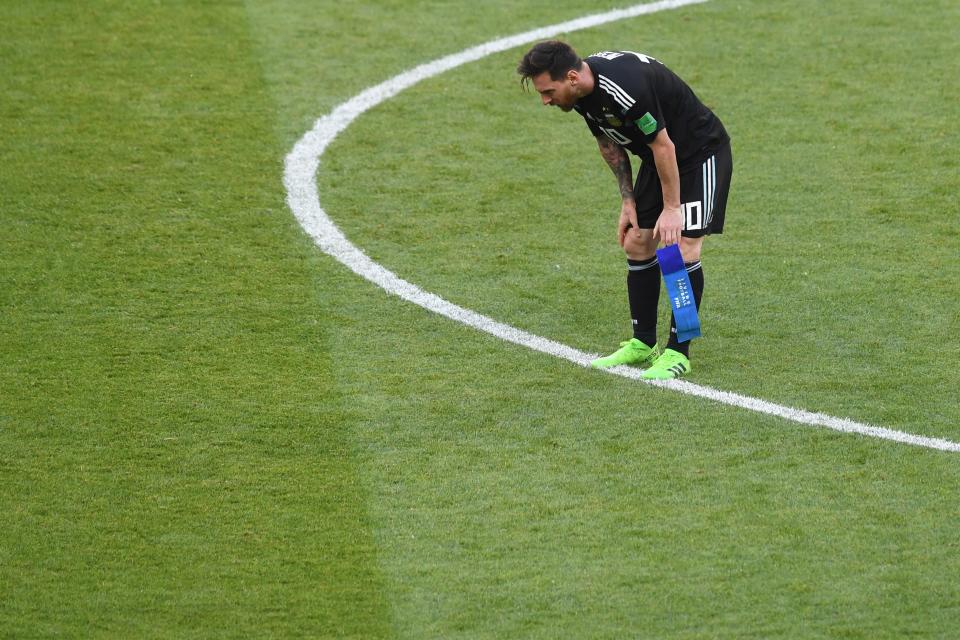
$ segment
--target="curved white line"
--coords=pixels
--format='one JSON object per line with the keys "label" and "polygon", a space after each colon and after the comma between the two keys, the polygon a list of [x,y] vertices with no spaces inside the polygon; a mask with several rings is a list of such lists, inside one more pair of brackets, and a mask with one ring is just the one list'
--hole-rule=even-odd
{"label": "curved white line", "polygon": [[[486,56],[534,41],[623,19],[699,3],[708,0],[666,0],[593,15],[495,40],[421,65],[370,88],[355,96],[315,122],[314,127],[299,140],[285,159],[284,185],[287,191],[287,203],[301,225],[321,249],[363,277],[391,293],[427,309],[505,340],[588,367],[597,354],[589,354],[548,339],[534,335],[451,303],[402,279],[369,258],[346,238],[321,207],[315,179],[321,156],[332,140],[364,112],[423,80]],[[787,407],[763,400],[710,388],[681,380],[647,381],[640,378],[641,371],[628,367],[616,367],[605,371],[683,393],[813,426],[819,426],[842,432],[854,433],[939,450],[960,452],[960,443],[915,435],[818,413]]]}

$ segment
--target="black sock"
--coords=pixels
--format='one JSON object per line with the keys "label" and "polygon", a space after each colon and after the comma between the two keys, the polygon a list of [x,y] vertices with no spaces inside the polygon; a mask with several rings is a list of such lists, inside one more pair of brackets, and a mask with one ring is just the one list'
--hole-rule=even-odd
{"label": "black sock", "polygon": [[[697,309],[699,310],[703,293],[704,283],[704,277],[702,267],[699,260],[694,262],[685,263],[686,268],[691,284]],[[677,341],[677,334],[675,320],[671,313],[671,324],[670,337],[668,343],[667,348],[677,351],[688,357],[690,341],[686,341],[682,343]]]}
{"label": "black sock", "polygon": [[628,267],[627,283],[628,297],[633,327],[633,337],[652,347],[657,343],[657,314],[660,289],[660,273],[657,257],[646,260],[637,260],[627,259]]}

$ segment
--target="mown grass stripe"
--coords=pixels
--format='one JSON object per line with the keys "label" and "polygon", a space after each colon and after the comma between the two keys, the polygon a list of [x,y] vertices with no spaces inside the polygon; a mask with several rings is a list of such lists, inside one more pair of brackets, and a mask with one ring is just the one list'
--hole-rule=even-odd
{"label": "mown grass stripe", "polygon": [[5,3],[0,9],[2,172],[0,263],[0,495],[0,637],[380,637],[389,635],[390,618],[350,430],[354,418],[331,371],[329,306],[317,303],[308,266],[310,246],[290,252],[290,219],[275,215],[281,188],[264,168],[276,160],[280,146],[270,132],[275,110],[266,93],[242,3],[37,3]]}
{"label": "mown grass stripe", "polygon": [[[585,367],[597,356],[524,331],[449,302],[406,281],[372,260],[348,240],[321,207],[316,181],[321,156],[332,141],[364,112],[422,81],[462,65],[530,42],[633,17],[705,2],[707,0],[674,0],[640,5],[588,16],[484,43],[418,66],[367,89],[318,119],[311,130],[298,141],[285,159],[284,181],[288,204],[300,224],[320,248],[359,275],[391,293],[441,315],[488,333],[504,340],[555,356]],[[960,452],[960,443],[943,439],[927,437],[781,405],[684,381],[642,381],[678,392],[808,425],[950,452]],[[616,375],[641,380],[638,370],[627,367],[606,370]]]}

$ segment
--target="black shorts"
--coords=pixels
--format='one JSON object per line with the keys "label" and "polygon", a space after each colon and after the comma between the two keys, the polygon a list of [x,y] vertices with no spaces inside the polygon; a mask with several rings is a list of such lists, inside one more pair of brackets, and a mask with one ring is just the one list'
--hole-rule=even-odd
{"label": "black shorts", "polygon": [[[720,234],[723,230],[726,204],[730,186],[733,166],[731,149],[728,143],[703,162],[680,173],[680,187],[681,205],[684,217],[683,237],[700,237],[711,234]],[[663,209],[662,190],[656,168],[652,162],[644,162],[639,170],[634,190],[639,228],[653,229]]]}

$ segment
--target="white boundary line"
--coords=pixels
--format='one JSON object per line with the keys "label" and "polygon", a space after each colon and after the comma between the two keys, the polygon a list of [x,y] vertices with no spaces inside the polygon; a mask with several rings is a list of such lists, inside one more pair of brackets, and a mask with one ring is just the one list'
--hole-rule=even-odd
{"label": "white boundary line", "polygon": [[[285,159],[284,184],[287,191],[287,203],[301,225],[320,248],[359,275],[391,293],[429,310],[507,341],[567,360],[586,368],[596,356],[521,330],[451,303],[404,280],[372,260],[348,240],[321,207],[316,181],[321,156],[331,141],[363,113],[421,81],[470,62],[531,42],[624,19],[700,3],[708,0],[665,0],[588,16],[491,41],[419,66],[363,91],[316,121],[313,128],[298,141]],[[682,393],[812,426],[816,426],[945,451],[960,452],[960,443],[916,435],[780,405],[759,399],[714,389],[681,380],[651,381],[642,380],[639,370],[629,367],[616,367],[604,371]]]}

